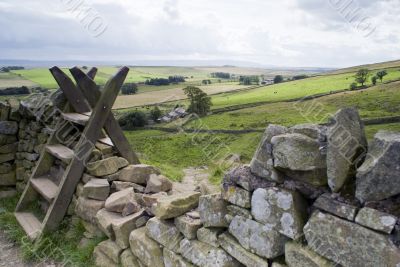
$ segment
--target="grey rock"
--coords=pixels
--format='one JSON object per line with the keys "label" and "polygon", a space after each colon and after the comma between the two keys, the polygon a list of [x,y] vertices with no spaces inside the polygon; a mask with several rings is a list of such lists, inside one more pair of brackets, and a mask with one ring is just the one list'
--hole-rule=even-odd
{"label": "grey rock", "polygon": [[198,211],[199,209],[200,217],[201,221],[205,227],[228,227],[228,223],[225,217],[228,212],[227,207],[228,203],[222,199],[221,194],[214,194],[210,195],[200,196],[199,205]]}
{"label": "grey rock", "polygon": [[361,202],[372,201],[378,201],[400,194],[400,133],[380,131],[376,134],[373,142],[370,148],[366,159],[357,172],[356,187],[356,196]]}
{"label": "grey rock", "polygon": [[152,174],[160,175],[160,171],[156,168],[155,167],[143,164],[139,164],[137,165],[130,165],[125,168],[121,170],[118,180],[128,182],[145,185]]}
{"label": "grey rock", "polygon": [[286,262],[289,267],[335,267],[336,264],[322,257],[307,247],[297,243],[293,242],[287,242],[285,246],[285,256]]}
{"label": "grey rock", "polygon": [[234,186],[223,186],[222,195],[224,199],[232,204],[245,208],[250,208],[251,204],[251,193],[248,191],[244,189]]}
{"label": "grey rock", "polygon": [[154,241],[146,235],[146,228],[142,227],[131,232],[129,236],[130,246],[132,252],[145,266],[158,267],[164,267],[163,252],[162,250],[156,241]]}
{"label": "grey rock", "polygon": [[169,179],[162,175],[153,174],[152,173],[147,181],[147,185],[145,191],[145,193],[152,193],[167,192],[171,190],[172,188],[172,183]]}
{"label": "grey rock", "polygon": [[121,264],[122,267],[142,267],[141,263],[140,263],[138,258],[134,255],[130,249],[125,249],[121,254],[120,260]]}
{"label": "grey rock", "polygon": [[163,246],[175,252],[178,252],[181,240],[184,238],[183,236],[177,228],[171,221],[161,220],[155,217],[147,221],[146,228],[146,232],[147,236],[151,238]]}
{"label": "grey rock", "polygon": [[181,256],[168,249],[164,248],[163,253],[164,257],[164,261],[165,267],[194,267],[194,265],[187,261]]}
{"label": "grey rock", "polygon": [[14,121],[0,121],[0,134],[9,135],[13,135],[17,134],[18,130],[18,123]]}
{"label": "grey rock", "polygon": [[105,200],[108,198],[110,191],[110,186],[107,180],[105,179],[99,179],[96,178],[92,179],[87,183],[83,186],[83,196],[92,199],[101,200]]}
{"label": "grey rock", "polygon": [[128,165],[129,164],[127,160],[121,157],[111,157],[109,158],[104,159],[97,161],[88,163],[86,167],[89,174],[98,177],[104,176],[112,174],[116,172],[120,169]]}
{"label": "grey rock", "polygon": [[357,164],[360,164],[367,151],[367,140],[365,135],[363,122],[361,120],[357,110],[354,108],[345,108],[338,111],[331,120],[328,130],[327,166],[328,184],[333,192],[339,192],[342,187],[355,175]]}
{"label": "grey rock", "polygon": [[320,212],[315,212],[304,228],[305,237],[310,248],[326,258],[336,263],[346,266],[380,267],[395,266],[400,263],[400,250],[390,241],[388,236],[376,232],[363,227],[357,224],[341,219],[331,215]]}
{"label": "grey rock", "polygon": [[327,141],[327,127],[325,126],[315,124],[307,123],[305,124],[301,124],[293,126],[294,127],[289,128],[290,133],[296,133],[304,135],[316,140],[317,140],[322,144],[326,143]]}
{"label": "grey rock", "polygon": [[187,192],[169,196],[158,198],[153,210],[155,216],[161,219],[169,219],[177,217],[197,207],[199,202],[200,193],[196,192]]}
{"label": "grey rock", "polygon": [[96,223],[96,213],[104,207],[104,201],[89,199],[83,197],[79,197],[77,203],[75,210],[76,215],[77,215],[87,222]]}
{"label": "grey rock", "polygon": [[374,230],[389,234],[392,232],[396,224],[397,220],[398,219],[394,216],[371,208],[365,207],[359,211],[355,220],[358,224],[359,224]]}
{"label": "grey rock", "polygon": [[237,239],[241,246],[253,253],[265,258],[270,259],[274,258],[283,254],[284,252],[284,245],[288,238],[282,235],[278,232],[274,230],[270,227],[266,225],[261,224],[255,221],[244,218],[239,216],[235,216],[232,221],[229,227],[229,233]]}
{"label": "grey rock", "polygon": [[218,240],[218,236],[224,232],[226,230],[223,228],[207,228],[203,227],[197,230],[197,239],[202,242],[205,243],[206,243],[214,247],[219,247],[220,245]]}
{"label": "grey rock", "polygon": [[223,186],[233,186],[237,185],[247,190],[252,192],[258,188],[265,188],[277,185],[276,183],[268,180],[264,178],[259,177],[253,174],[250,169],[250,166],[246,165],[242,165],[244,166],[239,166],[234,168],[224,175]]}
{"label": "grey rock", "polygon": [[200,219],[194,219],[190,217],[185,214],[174,219],[174,222],[178,230],[188,239],[195,239],[197,235],[197,231],[200,227],[201,229],[202,224]]}
{"label": "grey rock", "polygon": [[325,211],[335,215],[342,218],[346,219],[350,221],[354,221],[356,215],[358,210],[359,209],[355,206],[340,202],[340,201],[334,199],[334,198],[330,197],[330,194],[322,194],[313,204],[313,206],[323,211]]}

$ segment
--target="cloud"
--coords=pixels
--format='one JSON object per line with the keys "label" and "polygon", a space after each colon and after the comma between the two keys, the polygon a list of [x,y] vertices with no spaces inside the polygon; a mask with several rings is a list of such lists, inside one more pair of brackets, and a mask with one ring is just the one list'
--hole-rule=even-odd
{"label": "cloud", "polygon": [[[0,58],[64,60],[63,59],[129,61],[152,59],[174,60],[179,59],[218,59],[251,61],[263,64],[285,66],[345,66],[400,58],[399,46],[400,42],[399,18],[400,4],[399,0],[283,0],[279,1],[245,0],[228,1],[196,0],[189,1],[173,0],[132,1],[126,0],[100,0],[95,2],[88,0],[72,0],[82,1],[89,6],[107,27],[103,34],[96,38],[90,33],[80,17],[70,10],[66,0],[21,1],[3,0],[0,3],[0,24],[3,28],[0,32]],[[350,1],[358,3],[361,15],[370,19],[360,24],[352,23],[335,3]],[[369,22],[377,29],[369,36],[365,38],[365,30],[359,30]]]}

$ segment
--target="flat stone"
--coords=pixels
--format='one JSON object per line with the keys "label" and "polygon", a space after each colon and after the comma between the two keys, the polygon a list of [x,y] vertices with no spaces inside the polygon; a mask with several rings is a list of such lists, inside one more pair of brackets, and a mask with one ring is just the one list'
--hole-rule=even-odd
{"label": "flat stone", "polygon": [[3,163],[11,161],[15,159],[16,155],[15,153],[10,153],[6,154],[0,154],[0,163]]}
{"label": "flat stone", "polygon": [[177,217],[197,207],[199,202],[200,193],[196,192],[189,192],[185,193],[182,193],[161,198],[158,199],[155,205],[154,210],[154,215],[160,219],[169,219]]}
{"label": "flat stone", "polygon": [[134,255],[130,249],[127,249],[123,251],[120,258],[121,266],[124,267],[142,267],[141,263],[139,263],[139,259]]}
{"label": "flat stone", "polygon": [[13,143],[17,142],[17,137],[14,135],[8,135],[0,134],[0,145],[10,144]]}
{"label": "flat stone", "polygon": [[297,243],[293,242],[287,242],[285,246],[285,256],[286,262],[289,267],[335,267],[336,264],[322,257],[307,247]]}
{"label": "flat stone", "polygon": [[142,207],[135,201],[131,201],[133,202],[128,202],[122,211],[122,213],[121,213],[123,217],[128,216],[137,212],[141,210]]}
{"label": "flat stone", "polygon": [[91,199],[100,200],[106,200],[108,197],[110,193],[110,186],[107,180],[105,179],[99,179],[95,178],[93,179],[92,179],[87,183],[83,186],[83,196],[84,196]]}
{"label": "flat stone", "polygon": [[251,206],[251,193],[248,191],[244,189],[234,186],[223,186],[222,195],[224,199],[232,204],[245,208],[250,208]]}
{"label": "flat stone", "polygon": [[168,249],[164,248],[163,253],[164,259],[164,263],[165,267],[194,267],[194,265],[187,261],[181,256]]}
{"label": "flat stone", "polygon": [[163,252],[158,243],[150,238],[146,236],[146,227],[142,227],[131,232],[129,237],[130,245],[132,252],[144,265],[154,267],[164,267]]}
{"label": "flat stone", "polygon": [[94,262],[96,267],[118,267],[120,266],[116,263],[99,249],[96,247],[93,252],[93,254]]}
{"label": "flat stone", "polygon": [[210,195],[200,196],[199,205],[198,211],[199,209],[200,217],[201,221],[205,227],[229,227],[228,223],[225,217],[228,212],[227,208],[228,204],[223,198],[222,200],[221,194],[214,194]]}
{"label": "flat stone", "polygon": [[252,253],[251,253],[245,249],[230,235],[226,233],[223,234],[218,237],[219,244],[220,243],[222,248],[229,254],[241,263],[246,266],[252,266],[267,267],[269,266],[268,261]]}
{"label": "flat stone", "polygon": [[89,174],[95,176],[99,177],[108,175],[112,174],[116,172],[120,169],[127,166],[129,164],[127,160],[121,157],[111,157],[102,160],[88,163],[86,167]]}
{"label": "flat stone", "polygon": [[147,181],[147,185],[145,191],[145,193],[150,193],[167,192],[171,190],[172,188],[172,183],[169,179],[162,175],[151,174],[148,180]]}
{"label": "flat stone", "polygon": [[36,161],[38,160],[40,155],[37,153],[29,153],[25,152],[23,153],[22,154],[23,158],[29,161]]}
{"label": "flat stone", "polygon": [[266,129],[263,136],[261,141],[256,151],[250,164],[251,172],[260,177],[265,178],[272,181],[279,182],[283,182],[283,177],[279,173],[275,171],[273,163],[272,147],[271,140],[274,136],[280,135],[284,134],[288,132],[287,128],[282,126],[270,124]]}
{"label": "flat stone", "polygon": [[366,159],[357,172],[356,187],[356,197],[363,203],[367,201],[378,201],[400,194],[400,133],[380,131],[375,136],[371,146],[370,147]]}
{"label": "flat stone", "polygon": [[397,266],[400,262],[400,251],[389,239],[387,235],[381,234],[363,227],[357,224],[341,219],[331,215],[320,212],[316,212],[309,220],[304,228],[304,234],[310,248],[314,251],[328,259],[336,263],[346,266],[384,267],[389,266]]}
{"label": "flat stone", "polygon": [[232,185],[237,185],[251,192],[259,188],[265,188],[277,185],[275,182],[272,182],[264,178],[258,177],[252,173],[249,165],[245,165],[234,168],[225,174],[223,180],[223,186]]}
{"label": "flat stone", "polygon": [[113,240],[115,240],[115,235],[113,230],[112,227],[113,222],[118,221],[122,217],[119,213],[111,212],[110,212],[105,209],[102,209],[97,212],[96,216],[96,220],[97,224],[104,234],[108,237]]}
{"label": "flat stone", "polygon": [[273,147],[274,167],[281,171],[290,177],[317,186],[322,186],[327,184],[326,169],[326,156],[321,152],[320,147],[321,145],[319,141],[301,134],[285,134],[283,135],[274,136],[271,141]]}
{"label": "flat stone", "polygon": [[84,220],[91,223],[97,223],[96,216],[97,212],[103,208],[104,206],[104,201],[89,199],[83,197],[79,197],[77,203],[75,210],[76,215],[83,219]]}
{"label": "flat stone", "polygon": [[17,134],[18,130],[18,123],[14,121],[0,121],[0,134],[9,135],[13,135]]}
{"label": "flat stone", "polygon": [[114,262],[114,263],[119,264],[120,260],[120,256],[123,250],[114,242],[110,240],[106,240],[98,244],[98,245],[96,248],[106,255],[108,255],[106,256]]}
{"label": "flat stone", "polygon": [[297,192],[284,189],[274,188],[270,188],[268,189],[258,189],[253,192],[251,213],[255,220],[271,228],[292,239],[299,239],[303,234],[303,227],[307,218],[307,201]]}
{"label": "flat stone", "polygon": [[0,154],[2,154],[15,153],[17,149],[18,143],[10,143],[12,144],[8,144],[0,146]]}
{"label": "flat stone", "polygon": [[140,193],[135,194],[136,198],[136,199],[141,205],[149,208],[155,205],[160,200],[166,197],[168,197],[168,194],[165,192],[159,192],[161,193],[151,194],[152,195],[146,194],[138,194]]}
{"label": "flat stone", "polygon": [[147,221],[146,228],[146,234],[151,238],[156,241],[163,246],[175,252],[178,252],[180,244],[180,241],[184,238],[173,222],[169,221],[161,220],[155,217]]}
{"label": "flat stone", "polygon": [[207,228],[203,227],[197,230],[197,239],[202,242],[210,245],[217,248],[220,247],[218,236],[224,232],[225,230],[225,228]]}
{"label": "flat stone", "polygon": [[17,182],[16,176],[16,172],[17,171],[13,170],[11,172],[4,174],[0,174],[0,186],[15,186]]}
{"label": "flat stone", "polygon": [[143,164],[139,164],[137,165],[130,165],[121,170],[119,177],[119,180],[122,181],[145,185],[149,179],[151,174],[155,174],[159,175],[160,171],[156,168],[152,166]]}
{"label": "flat stone", "polygon": [[392,232],[395,226],[397,221],[396,217],[391,215],[371,208],[365,207],[359,211],[355,220],[358,224],[359,224],[374,230],[389,234]]}
{"label": "flat stone", "polygon": [[11,172],[14,168],[12,164],[8,163],[4,163],[0,164],[0,174],[6,174]]}
{"label": "flat stone", "polygon": [[322,194],[313,204],[313,206],[323,211],[325,211],[335,215],[342,218],[346,219],[353,222],[357,213],[358,209],[356,206],[348,205],[350,204],[343,203],[330,197],[330,194]]}
{"label": "flat stone", "polygon": [[112,228],[114,233],[116,242],[120,247],[125,249],[129,247],[129,234],[134,230],[144,226],[150,218],[147,215],[144,210],[135,213],[128,216],[123,217],[118,220],[113,222],[112,224]]}
{"label": "flat stone", "polygon": [[178,230],[188,239],[195,239],[197,235],[197,230],[202,227],[202,224],[200,219],[194,219],[186,215],[182,215],[174,219],[174,222]]}
{"label": "flat stone", "polygon": [[111,194],[107,199],[105,203],[105,207],[108,211],[113,212],[121,213],[129,202],[136,202],[135,198],[135,194],[133,190],[133,188],[127,188],[127,189]]}
{"label": "flat stone", "polygon": [[17,195],[17,191],[13,188],[0,188],[0,199],[12,198],[13,197]]}
{"label": "flat stone", "polygon": [[146,188],[142,186],[134,183],[128,182],[117,181],[113,181],[111,187],[114,191],[120,191],[124,190],[128,188],[133,188],[134,191],[138,193],[144,193],[145,189]]}
{"label": "flat stone", "polygon": [[292,133],[296,133],[304,135],[316,140],[317,140],[321,143],[327,142],[327,127],[325,126],[320,125],[316,124],[306,123],[305,124],[301,124],[293,126],[294,127],[289,128],[289,132]]}
{"label": "flat stone", "polygon": [[327,168],[328,184],[333,192],[339,192],[342,187],[351,179],[353,178],[356,172],[356,165],[361,163],[362,158],[366,155],[367,147],[367,141],[364,130],[364,126],[356,108],[345,108],[338,111],[333,117],[329,123],[328,131],[327,164]]}
{"label": "flat stone", "polygon": [[242,247],[253,253],[265,258],[270,259],[280,256],[284,253],[284,245],[288,238],[284,236],[270,227],[262,224],[255,221],[244,218],[239,216],[235,216],[232,221],[229,227],[229,233],[236,238]]}
{"label": "flat stone", "polygon": [[180,244],[180,252],[183,257],[195,265],[201,267],[210,267],[214,266],[223,267],[238,267],[242,265],[239,262],[228,254],[222,249],[214,247],[196,240],[183,239]]}

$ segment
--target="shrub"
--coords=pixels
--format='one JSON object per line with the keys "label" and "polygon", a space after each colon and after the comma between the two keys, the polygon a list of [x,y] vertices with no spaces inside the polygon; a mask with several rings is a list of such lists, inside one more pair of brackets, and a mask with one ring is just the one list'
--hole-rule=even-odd
{"label": "shrub", "polygon": [[136,94],[138,90],[138,88],[136,84],[134,83],[126,83],[122,85],[121,89],[121,93],[124,95],[129,95]]}
{"label": "shrub", "polygon": [[283,76],[281,75],[276,75],[274,78],[274,83],[279,83],[283,82]]}
{"label": "shrub", "polygon": [[145,126],[147,121],[146,120],[146,116],[144,112],[140,111],[135,111],[131,112],[128,112],[122,115],[118,121],[121,127],[126,130],[132,130],[132,129]]}
{"label": "shrub", "polygon": [[151,119],[155,121],[157,121],[162,115],[162,113],[160,109],[156,106],[151,110],[150,115]]}
{"label": "shrub", "polygon": [[350,84],[350,90],[356,90],[357,88],[358,87],[356,82],[354,82]]}

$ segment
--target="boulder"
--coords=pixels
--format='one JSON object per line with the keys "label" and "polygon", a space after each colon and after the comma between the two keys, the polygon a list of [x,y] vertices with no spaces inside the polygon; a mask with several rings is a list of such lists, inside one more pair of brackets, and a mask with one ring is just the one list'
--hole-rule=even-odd
{"label": "boulder", "polygon": [[194,265],[187,261],[181,256],[166,248],[165,247],[163,251],[164,261],[165,267],[194,267]]}
{"label": "boulder", "polygon": [[202,227],[202,224],[200,219],[194,219],[189,216],[188,217],[186,214],[175,218],[174,222],[178,230],[188,239],[195,239],[197,235],[197,230]]}
{"label": "boulder", "polygon": [[250,210],[233,205],[228,205],[227,207],[228,213],[225,217],[225,218],[229,224],[235,216],[241,216],[249,219],[253,219],[252,215]]}
{"label": "boulder", "polygon": [[146,228],[146,232],[147,236],[151,238],[163,246],[175,252],[178,252],[180,244],[180,241],[184,238],[175,225],[170,221],[161,220],[155,217],[147,221]]}
{"label": "boulder", "polygon": [[353,222],[357,213],[358,209],[357,207],[349,204],[343,203],[337,200],[330,196],[330,194],[322,194],[313,204],[313,206],[323,211],[325,211],[335,215],[342,218],[346,219]]}
{"label": "boulder", "polygon": [[226,230],[223,228],[207,228],[203,227],[197,230],[197,239],[202,242],[210,245],[217,248],[220,246],[218,239],[218,236],[224,232]]}
{"label": "boulder", "polygon": [[139,259],[134,255],[130,249],[127,249],[123,251],[120,258],[121,266],[124,267],[144,267],[139,261]]}
{"label": "boulder", "polygon": [[213,266],[224,267],[238,267],[242,265],[239,262],[228,254],[223,250],[209,245],[196,240],[183,239],[180,244],[180,252],[183,257],[195,265],[201,267],[209,267]]}
{"label": "boulder", "polygon": [[171,190],[172,188],[172,183],[169,179],[162,175],[153,174],[152,173],[147,181],[147,185],[145,191],[145,193],[150,193],[167,192]]}
{"label": "boulder", "polygon": [[115,264],[119,264],[120,260],[120,256],[123,250],[114,242],[110,240],[106,240],[98,244],[99,245],[95,248],[105,254],[108,258],[112,260]]}
{"label": "boulder", "polygon": [[18,130],[18,123],[14,121],[0,121],[0,134],[9,135],[13,135],[17,134]]}
{"label": "boulder", "polygon": [[331,215],[320,212],[315,212],[304,228],[304,233],[309,247],[320,255],[336,263],[346,266],[385,267],[388,266],[397,266],[400,262],[400,250],[390,241],[388,236],[376,232],[363,227],[357,224],[341,219]]}
{"label": "boulder", "polygon": [[93,252],[93,256],[94,262],[96,267],[119,267],[119,264],[114,262],[114,261],[105,254],[99,249],[96,247]]}
{"label": "boulder", "polygon": [[232,221],[229,227],[229,233],[236,238],[242,247],[253,253],[265,258],[270,259],[280,256],[284,253],[284,245],[288,238],[282,235],[267,225],[264,225],[255,221],[244,218],[240,216],[235,216]]}
{"label": "boulder", "polygon": [[355,220],[357,223],[368,228],[388,234],[390,234],[393,230],[396,224],[397,220],[398,219],[394,216],[371,208],[365,207],[359,211]]}
{"label": "boulder", "polygon": [[233,257],[245,266],[263,267],[267,267],[269,266],[268,261],[252,253],[251,253],[245,249],[230,235],[226,233],[220,235],[218,239],[219,243],[224,250]]}
{"label": "boulder", "polygon": [[237,185],[243,188],[248,191],[252,192],[258,188],[265,188],[277,185],[275,182],[272,182],[264,178],[259,177],[253,174],[250,169],[250,166],[246,165],[242,165],[244,166],[239,166],[231,170],[224,175],[223,186],[233,186]]}
{"label": "boulder", "polygon": [[130,247],[133,253],[145,266],[160,267],[164,267],[163,252],[158,243],[154,241],[146,235],[146,227],[142,227],[131,232],[129,236]]}
{"label": "boulder", "polygon": [[286,262],[289,267],[334,267],[337,265],[332,262],[322,257],[307,247],[297,243],[293,242],[287,242],[285,246],[285,256]]}
{"label": "boulder", "polygon": [[273,147],[274,167],[278,169],[290,177],[316,186],[322,186],[327,184],[326,169],[326,157],[320,150],[321,145],[319,141],[301,134],[294,133],[292,134],[287,134],[275,136],[271,139],[271,142]]}
{"label": "boulder", "polygon": [[100,177],[112,174],[116,172],[120,169],[128,165],[129,164],[127,160],[121,157],[117,157],[116,156],[112,157],[93,162],[88,163],[86,167],[89,174],[95,176]]}
{"label": "boulder", "polygon": [[274,169],[273,162],[272,147],[271,140],[274,136],[283,134],[287,133],[288,129],[282,126],[270,124],[266,129],[263,136],[261,141],[254,155],[250,165],[251,172],[260,177],[276,182],[282,182],[283,178],[281,174]]}
{"label": "boulder", "polygon": [[127,205],[128,203],[132,202],[136,203],[135,196],[135,192],[134,194],[133,188],[127,188],[127,189],[111,194],[107,199],[105,203],[105,207],[108,211],[113,212],[122,213],[124,209]]}
{"label": "boulder", "polygon": [[77,203],[75,210],[76,215],[80,217],[87,222],[96,223],[96,216],[97,212],[103,208],[105,202],[103,201],[95,200],[82,197],[79,197]]}
{"label": "boulder", "polygon": [[271,228],[292,239],[299,239],[303,234],[303,227],[306,221],[308,213],[307,210],[307,201],[297,192],[284,189],[274,188],[270,188],[268,189],[257,189],[253,194],[251,212],[255,220],[263,224],[267,225]]}
{"label": "boulder", "polygon": [[115,191],[120,191],[124,190],[128,188],[133,188],[134,191],[138,193],[144,193],[145,189],[146,188],[142,186],[134,183],[118,181],[112,181],[111,189],[112,189]]}
{"label": "boulder", "polygon": [[301,124],[293,126],[294,127],[289,128],[289,132],[291,133],[295,133],[304,135],[316,140],[318,140],[321,144],[322,145],[326,144],[327,140],[327,127],[325,126],[320,125],[316,124],[306,123],[305,124]]}
{"label": "boulder", "polygon": [[107,180],[105,179],[99,179],[95,178],[93,179],[92,179],[83,186],[83,196],[91,199],[100,200],[106,200],[108,197],[110,193],[110,186]]}
{"label": "boulder", "polygon": [[361,202],[372,201],[378,201],[400,194],[400,133],[381,131],[375,135],[374,140],[368,152],[366,159],[357,172],[356,187],[356,196]]}
{"label": "boulder", "polygon": [[156,168],[155,167],[143,164],[139,164],[137,165],[130,165],[125,168],[121,170],[118,180],[128,182],[145,185],[149,179],[152,174],[160,175],[160,171]]}
{"label": "boulder", "polygon": [[110,239],[115,240],[115,235],[113,231],[112,226],[113,222],[117,221],[121,218],[120,214],[114,212],[110,212],[105,209],[102,209],[97,212],[96,217],[96,221],[99,228],[101,229],[103,233],[107,235]]}
{"label": "boulder", "polygon": [[197,207],[199,201],[200,193],[196,192],[188,192],[186,193],[182,193],[161,198],[158,199],[153,210],[156,217],[160,219],[169,219],[177,217]]}
{"label": "boulder", "polygon": [[205,227],[228,227],[228,223],[225,217],[228,212],[227,208],[228,204],[223,198],[222,200],[221,194],[214,194],[210,195],[200,196],[199,205],[198,211],[199,209],[200,217],[201,221]]}
{"label": "boulder", "polygon": [[245,208],[250,208],[251,204],[251,193],[248,191],[244,189],[240,188],[236,186],[229,186],[223,185],[222,195],[224,199],[232,204]]}
{"label": "boulder", "polygon": [[327,164],[327,168],[328,184],[333,192],[339,192],[342,187],[351,179],[353,178],[356,172],[356,168],[357,164],[360,164],[367,151],[367,141],[364,130],[364,126],[356,108],[345,108],[338,111],[333,117],[329,123],[328,131]]}

